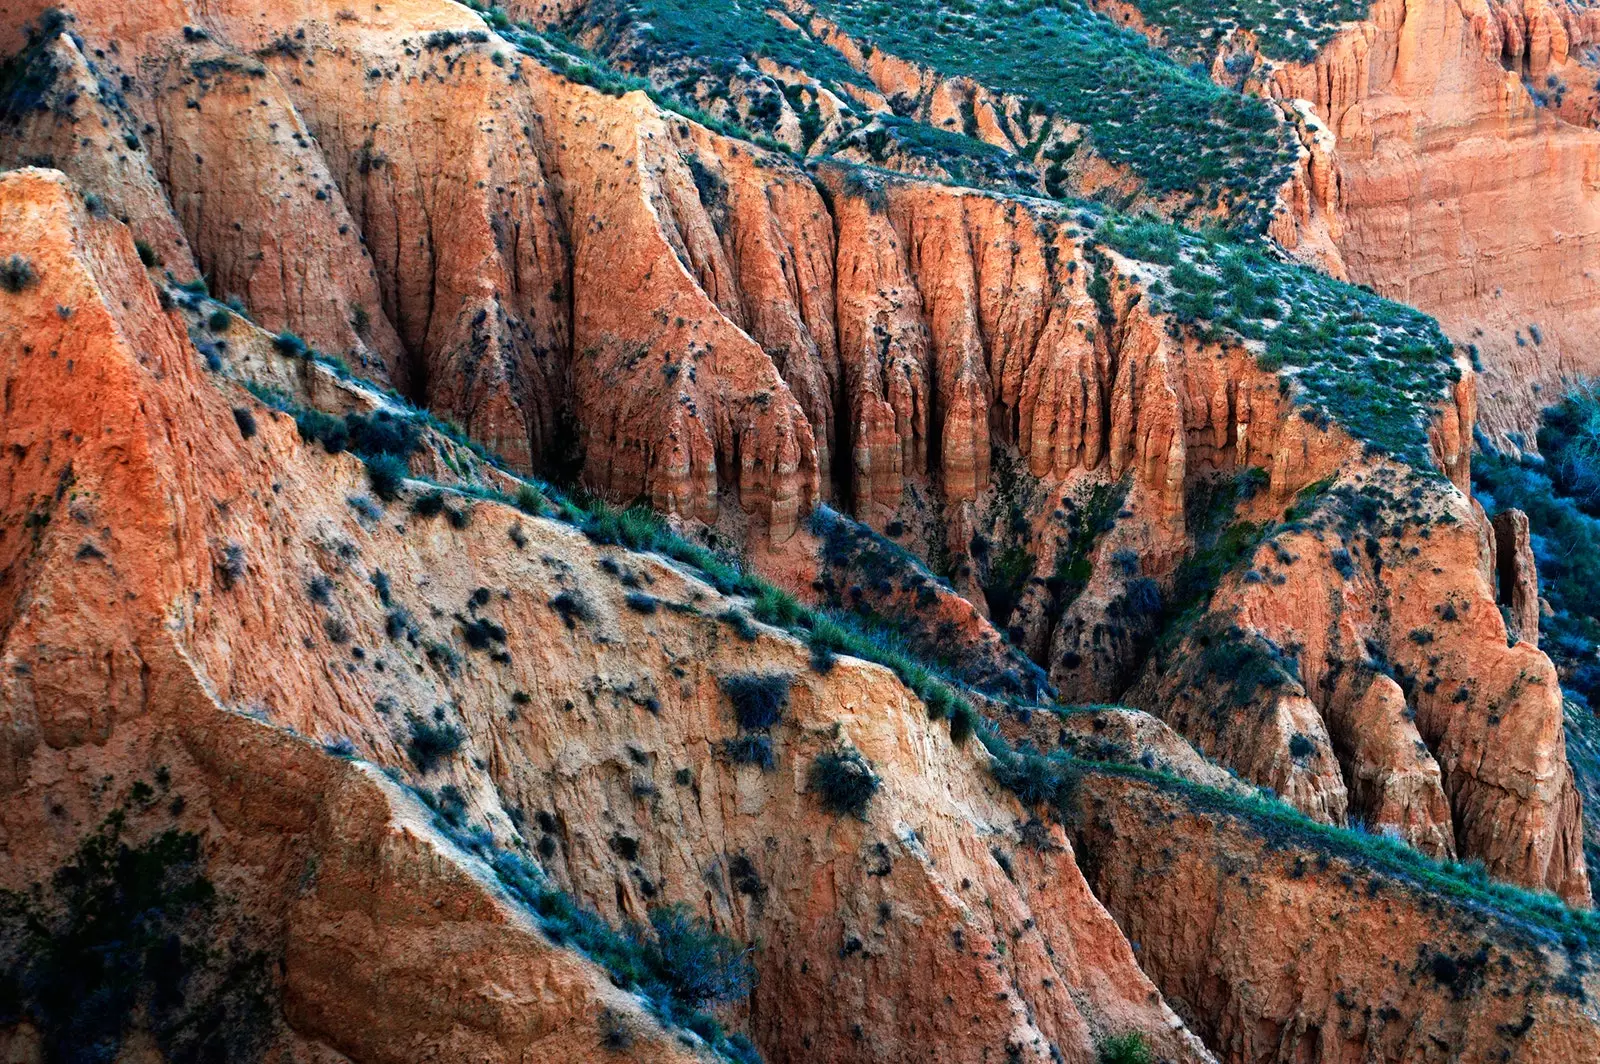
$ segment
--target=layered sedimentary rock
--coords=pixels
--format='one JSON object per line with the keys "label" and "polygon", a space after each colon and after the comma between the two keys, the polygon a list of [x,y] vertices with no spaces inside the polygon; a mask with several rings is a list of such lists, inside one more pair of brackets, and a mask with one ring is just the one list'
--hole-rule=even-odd
{"label": "layered sedimentary rock", "polygon": [[1600,30],[1593,11],[1564,3],[1507,4],[1470,0],[1379,0],[1364,21],[1338,34],[1310,65],[1285,67],[1272,74],[1269,90],[1282,98],[1306,100],[1334,139],[1333,162],[1312,187],[1326,214],[1337,219],[1337,245],[1350,278],[1434,314],[1454,339],[1476,347],[1486,368],[1484,427],[1496,441],[1531,445],[1539,411],[1564,376],[1596,371],[1592,342],[1600,299],[1600,204],[1591,188],[1600,140],[1593,126],[1596,71],[1587,51]]}

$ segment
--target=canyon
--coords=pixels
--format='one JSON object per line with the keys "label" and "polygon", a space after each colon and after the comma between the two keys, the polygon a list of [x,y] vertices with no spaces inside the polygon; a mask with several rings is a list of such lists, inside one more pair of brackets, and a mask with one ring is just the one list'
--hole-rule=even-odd
{"label": "canyon", "polygon": [[[690,34],[676,2],[462,5],[446,0],[0,4],[0,573],[0,1042],[7,1059],[591,1060],[1564,1061],[1598,1057],[1588,760],[1571,757],[1562,671],[1542,649],[1538,532],[1520,509],[1484,510],[1471,472],[1484,447],[1531,453],[1544,403],[1588,364],[1592,17],[1579,9],[1382,1],[1300,50],[1238,24],[1191,49],[1187,26],[1130,5],[1028,16],[1048,34],[1087,34],[1135,88],[1126,120],[1030,81],[1014,12],[995,8],[994,64],[957,70],[918,2],[892,30],[854,1],[754,10],[720,0]],[[1194,151],[1153,162],[1147,137],[1188,136]]]}

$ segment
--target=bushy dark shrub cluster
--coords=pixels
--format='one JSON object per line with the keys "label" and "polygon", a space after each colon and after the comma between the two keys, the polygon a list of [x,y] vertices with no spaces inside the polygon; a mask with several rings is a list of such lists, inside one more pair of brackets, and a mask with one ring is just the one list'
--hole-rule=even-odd
{"label": "bushy dark shrub cluster", "polygon": [[409,757],[418,770],[425,774],[430,772],[438,765],[452,756],[464,745],[465,736],[460,728],[444,720],[442,710],[436,710],[432,721],[413,713],[407,715],[409,737],[406,749]]}
{"label": "bushy dark shrub cluster", "polygon": [[794,679],[792,674],[781,672],[763,673],[735,673],[721,678],[720,685],[732,703],[739,728],[750,731],[764,731],[779,723],[789,704],[790,692]]}
{"label": "bushy dark shrub cluster", "polygon": [[848,815],[863,819],[872,799],[881,787],[881,781],[863,755],[853,748],[843,747],[819,754],[813,762],[808,773],[809,786],[825,809],[839,815]]}

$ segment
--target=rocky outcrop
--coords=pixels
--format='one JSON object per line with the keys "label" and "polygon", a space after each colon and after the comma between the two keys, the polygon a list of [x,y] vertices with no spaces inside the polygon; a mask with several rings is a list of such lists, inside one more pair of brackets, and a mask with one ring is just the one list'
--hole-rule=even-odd
{"label": "rocky outcrop", "polygon": [[[1193,628],[1171,654],[1157,654],[1132,698],[1256,781],[1283,790],[1305,812],[1338,820],[1333,803],[1344,800],[1369,828],[1394,833],[1429,853],[1481,858],[1498,877],[1555,891],[1575,904],[1586,904],[1588,889],[1581,853],[1582,816],[1565,753],[1560,692],[1550,660],[1525,641],[1509,645],[1493,587],[1482,568],[1458,564],[1480,551],[1479,513],[1462,494],[1381,466],[1353,483],[1348,474],[1330,486],[1299,521],[1279,527],[1252,552],[1248,570],[1225,581],[1208,609],[1216,621]],[[1261,703],[1302,708],[1293,723],[1263,730],[1254,721]],[[1336,753],[1343,780],[1325,778],[1315,769],[1327,748]],[[1322,785],[1296,782],[1308,774]]]}
{"label": "rocky outcrop", "polygon": [[[551,943],[430,826],[419,805],[374,769],[333,757],[307,738],[244,713],[256,699],[218,691],[197,658],[233,656],[232,644],[205,645],[217,619],[208,610],[197,626],[186,584],[300,577],[256,549],[241,573],[228,570],[224,535],[239,535],[239,518],[273,500],[271,461],[233,427],[227,404],[143,277],[129,230],[89,212],[57,173],[24,170],[0,177],[0,227],[29,237],[22,249],[38,274],[32,289],[0,299],[0,336],[7,336],[5,462],[0,472],[6,534],[0,538],[0,750],[1,882],[11,891],[45,880],[106,817],[120,816],[128,838],[171,830],[200,833],[204,868],[248,949],[264,953],[236,970],[273,1010],[227,1031],[232,1054],[284,1052],[304,1060],[409,1060],[421,1045],[450,1046],[488,1060],[525,1059],[530,1052],[600,1060],[605,1014],[634,1032],[636,1059],[695,1059],[595,965]],[[50,1034],[25,1025],[11,1031],[13,1048],[26,1060]],[[247,599],[247,631],[278,615],[270,595]],[[305,669],[257,659],[254,667],[294,685]],[[279,427],[274,451],[280,456],[300,450]],[[450,972],[451,994],[437,993],[442,972]]]}
{"label": "rocky outcrop", "polygon": [[[547,939],[474,858],[513,853],[613,923],[677,901],[756,949],[757,985],[742,1021],[771,1059],[968,1060],[1003,1051],[1024,1060],[1090,1060],[1105,1035],[1138,1029],[1169,1060],[1211,1060],[1159,1000],[1115,926],[1086,888],[1060,829],[1037,825],[986,773],[980,746],[957,747],[887,670],[846,658],[817,673],[794,638],[765,628],[734,639],[721,615],[743,607],[661,557],[599,548],[570,527],[460,495],[464,515],[447,522],[370,499],[359,462],[302,440],[291,424],[208,370],[142,273],[127,229],[91,216],[60,174],[28,169],[0,178],[0,222],[27,239],[36,282],[0,299],[0,333],[26,340],[6,346],[0,612],[5,666],[5,886],[24,886],[57,865],[111,799],[103,781],[157,773],[187,798],[172,814],[204,832],[210,873],[267,918],[260,929],[288,1033],[358,1059],[391,1060],[437,1051],[495,1058],[600,1055],[617,1025],[637,1030],[636,1059],[675,1059],[701,1043],[681,1030],[682,1050],[593,964]],[[768,734],[774,770],[728,752],[739,731],[722,680],[755,669],[787,679],[787,710]],[[813,758],[845,745],[861,752],[882,782],[861,818],[828,814],[810,782]],[[378,768],[443,810],[431,826]],[[417,752],[424,723],[456,737],[426,758]]]}
{"label": "rocky outcrop", "polygon": [[1327,215],[1338,219],[1335,239],[1350,278],[1434,314],[1452,337],[1477,349],[1485,367],[1484,429],[1499,443],[1531,448],[1541,406],[1565,376],[1596,371],[1591,351],[1600,281],[1600,213],[1590,185],[1600,138],[1593,128],[1595,68],[1585,55],[1600,29],[1592,11],[1562,3],[1505,4],[1475,0],[1379,0],[1364,21],[1341,32],[1310,65],[1280,68],[1270,79],[1270,92],[1286,100],[1304,99],[1335,139],[1331,177],[1312,186]]}
{"label": "rocky outcrop", "polygon": [[1531,544],[1528,516],[1521,511],[1512,508],[1495,515],[1492,524],[1497,601],[1507,610],[1508,636],[1538,646],[1540,608],[1538,578]]}
{"label": "rocky outcrop", "polygon": [[1078,843],[1089,879],[1138,948],[1140,962],[1225,1061],[1507,1059],[1552,1062],[1591,1059],[1600,1049],[1583,1001],[1595,976],[1561,946],[1559,935],[1481,897],[1466,883],[1458,900],[1441,904],[1408,863],[1331,840],[1319,847],[1295,844],[1270,814],[1199,793],[1098,772],[1084,778]]}

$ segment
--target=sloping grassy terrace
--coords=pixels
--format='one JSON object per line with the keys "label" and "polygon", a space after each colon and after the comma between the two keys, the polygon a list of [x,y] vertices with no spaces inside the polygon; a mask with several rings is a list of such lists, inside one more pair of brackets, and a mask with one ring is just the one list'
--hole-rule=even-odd
{"label": "sloping grassy terrace", "polygon": [[1213,0],[1203,3],[1192,0],[1131,0],[1149,26],[1162,32],[1164,44],[1189,58],[1208,59],[1225,36],[1236,28],[1253,33],[1260,53],[1270,59],[1309,63],[1344,23],[1365,18],[1370,5],[1362,0],[1323,0],[1286,4],[1270,0]]}
{"label": "sloping grassy terrace", "polygon": [[1132,31],[1123,29],[1077,0],[828,0],[818,0],[817,10],[854,37],[947,75],[965,75],[993,89],[1026,97],[1050,113],[1086,127],[1094,149],[1111,163],[1129,168],[1155,195],[1185,194],[1207,208],[1221,204],[1233,209],[1233,223],[1247,231],[1259,231],[1267,220],[1276,189],[1288,177],[1297,153],[1288,132],[1267,102],[1217,86],[1203,73],[1184,67]]}
{"label": "sloping grassy terrace", "polygon": [[1422,471],[1432,468],[1427,436],[1434,409],[1461,375],[1450,343],[1431,316],[1309,269],[1280,262],[1255,245],[1185,231],[1157,221],[1112,217],[1098,228],[1096,237],[1121,254],[1154,267],[1146,289],[1154,304],[1172,316],[1174,328],[1189,328],[1206,341],[1246,341],[1264,369],[1280,373],[1293,388],[1293,400],[1321,426],[1336,421],[1354,437]]}

